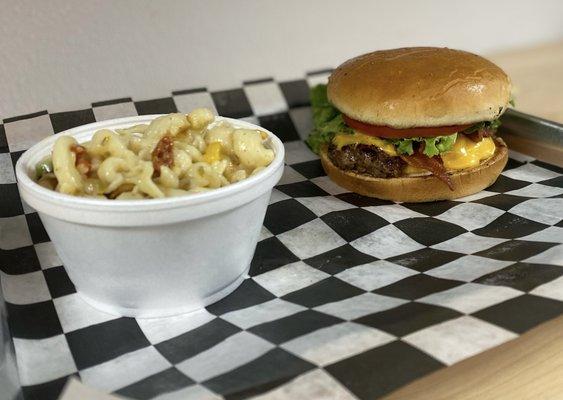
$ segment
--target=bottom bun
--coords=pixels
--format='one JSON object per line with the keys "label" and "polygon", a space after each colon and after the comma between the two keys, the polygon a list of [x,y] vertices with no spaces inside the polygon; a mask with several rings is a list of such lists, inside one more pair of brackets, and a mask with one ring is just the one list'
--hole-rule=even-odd
{"label": "bottom bun", "polygon": [[339,169],[329,159],[326,146],[322,149],[320,154],[323,167],[329,177],[340,186],[361,195],[400,202],[428,202],[442,200],[454,199],[474,194],[492,185],[505,167],[508,159],[508,150],[505,143],[499,138],[495,138],[496,150],[493,156],[485,160],[477,167],[448,173],[455,189],[451,191],[446,184],[433,175],[415,176],[408,176],[397,178],[377,178]]}

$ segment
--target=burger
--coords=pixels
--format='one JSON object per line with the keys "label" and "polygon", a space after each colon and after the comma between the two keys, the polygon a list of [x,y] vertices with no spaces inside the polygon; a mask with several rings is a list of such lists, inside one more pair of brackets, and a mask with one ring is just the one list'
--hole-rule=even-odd
{"label": "burger", "polygon": [[486,59],[468,52],[445,48],[413,47],[371,52],[346,61],[331,74],[327,85],[318,85],[311,90],[314,129],[307,141],[312,150],[319,154],[326,173],[335,182],[344,188],[362,195],[403,202],[425,202],[458,198],[479,192],[494,183],[506,164],[508,156],[507,146],[496,134],[500,117],[509,106],[511,85],[509,78],[502,69]]}

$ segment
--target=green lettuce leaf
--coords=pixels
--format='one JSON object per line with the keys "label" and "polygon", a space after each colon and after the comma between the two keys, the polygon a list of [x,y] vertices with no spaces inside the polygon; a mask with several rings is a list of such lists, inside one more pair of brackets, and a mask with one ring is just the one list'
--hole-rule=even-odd
{"label": "green lettuce leaf", "polygon": [[496,119],[492,121],[486,121],[478,123],[474,125],[463,131],[463,133],[470,134],[478,131],[482,129],[486,129],[490,130],[495,131],[500,127],[501,123],[500,119]]}
{"label": "green lettuce leaf", "polygon": [[423,153],[428,156],[431,157],[438,155],[451,149],[457,138],[457,132],[451,135],[428,138],[417,137],[405,139],[396,139],[390,140],[396,147],[397,152],[400,154],[405,154],[412,155],[415,151],[413,146],[414,142],[424,142],[425,144]]}
{"label": "green lettuce leaf", "polygon": [[413,145],[414,139],[399,139],[397,140],[393,140],[392,142],[395,146],[398,153],[401,154],[405,154],[412,155],[414,152]]}
{"label": "green lettuce leaf", "polygon": [[331,105],[328,99],[326,85],[317,85],[311,89],[310,95],[313,117],[314,129],[310,134],[306,142],[313,151],[318,154],[322,145],[330,142],[336,133],[353,133],[352,129],[345,124],[341,114],[335,107]]}
{"label": "green lettuce leaf", "polygon": [[440,153],[445,152],[451,150],[457,139],[457,133],[453,133],[455,134],[444,136],[438,137],[439,140],[435,141],[435,144],[437,149]]}
{"label": "green lettuce leaf", "polygon": [[313,119],[315,127],[319,127],[318,126],[328,122],[339,114],[338,110],[330,104],[327,95],[327,89],[326,85],[317,85],[311,89],[310,94],[310,98],[313,114]]}

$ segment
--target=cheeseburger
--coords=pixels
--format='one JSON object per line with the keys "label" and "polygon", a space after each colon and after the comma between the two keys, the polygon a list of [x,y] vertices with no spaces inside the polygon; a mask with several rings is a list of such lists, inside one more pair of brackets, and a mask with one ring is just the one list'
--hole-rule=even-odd
{"label": "cheeseburger", "polygon": [[377,51],[354,58],[339,66],[331,75],[327,84],[312,88],[311,99],[315,127],[308,140],[309,147],[320,155],[323,167],[330,178],[344,188],[363,195],[396,201],[423,202],[458,198],[479,192],[494,183],[506,164],[508,151],[504,142],[495,135],[501,116],[510,104],[510,80],[503,70],[491,62],[477,55],[462,51],[443,48],[420,47]]}

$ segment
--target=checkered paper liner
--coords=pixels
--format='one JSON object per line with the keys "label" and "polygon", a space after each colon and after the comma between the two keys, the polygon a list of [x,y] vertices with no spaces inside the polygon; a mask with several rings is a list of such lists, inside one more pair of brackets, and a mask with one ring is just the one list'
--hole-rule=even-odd
{"label": "checkered paper liner", "polygon": [[[245,83],[242,88],[210,93],[204,89],[174,92],[171,97],[145,101],[126,99],[95,103],[89,109],[56,113],[43,112],[5,120],[0,127],[0,275],[25,399],[56,399],[68,377],[76,374],[85,384],[134,399],[301,398],[375,399],[415,379],[507,341],[541,323],[563,313],[563,178],[561,169],[515,153],[497,182],[485,191],[463,199],[424,204],[400,204],[358,196],[339,187],[326,178],[319,161],[303,142],[311,128],[308,87],[326,79],[326,70],[296,81],[280,82],[269,79]],[[90,308],[77,295],[36,212],[20,200],[12,165],[25,149],[45,137],[77,125],[124,116],[188,111],[201,106],[211,107],[221,115],[256,122],[277,134],[285,143],[287,154],[285,172],[280,184],[274,189],[248,279],[233,294],[197,313],[161,319],[118,318]]]}

